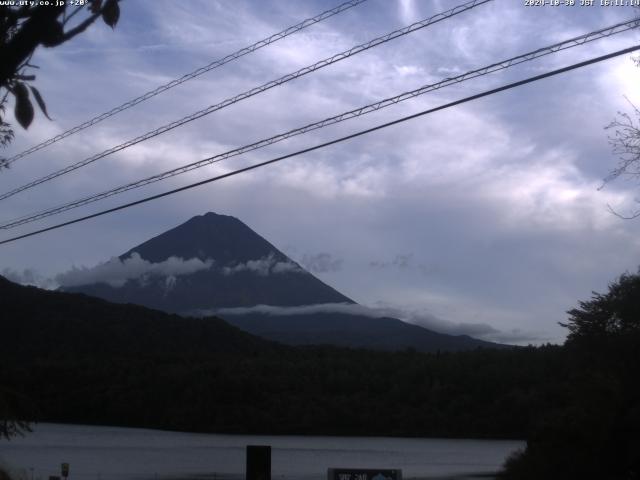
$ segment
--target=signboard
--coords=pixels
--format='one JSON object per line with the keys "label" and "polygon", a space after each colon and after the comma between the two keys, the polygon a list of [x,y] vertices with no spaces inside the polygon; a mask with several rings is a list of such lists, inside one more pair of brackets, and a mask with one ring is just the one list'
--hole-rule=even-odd
{"label": "signboard", "polygon": [[61,475],[66,479],[69,475],[69,463],[62,463],[61,466]]}
{"label": "signboard", "polygon": [[402,470],[398,469],[367,469],[345,468],[328,468],[328,480],[402,480]]}

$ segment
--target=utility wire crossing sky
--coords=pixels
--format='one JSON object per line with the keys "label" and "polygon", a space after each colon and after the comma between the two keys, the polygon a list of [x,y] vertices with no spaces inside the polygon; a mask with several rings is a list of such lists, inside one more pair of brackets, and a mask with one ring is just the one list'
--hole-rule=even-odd
{"label": "utility wire crossing sky", "polygon": [[227,99],[162,126],[152,131],[73,164],[13,190],[0,195],[0,200],[2,200],[90,164],[107,156],[166,133],[174,129],[259,94],[263,93],[272,88],[277,87],[338,62],[401,37],[412,33],[494,0],[473,0],[433,16],[404,28],[394,31],[339,53],[259,86]]}
{"label": "utility wire crossing sky", "polygon": [[133,99],[96,116],[68,130],[11,157],[6,160],[6,166],[26,156],[94,125],[115,115],[154,97],[201,75],[274,43],[315,24],[323,21],[348,9],[363,3],[369,0],[350,0],[330,9],[270,36],[212,62],[207,65],[171,81]]}
{"label": "utility wire crossing sky", "polygon": [[566,72],[636,51],[640,49],[640,45],[621,50],[583,62],[513,83],[434,108],[405,117],[371,128],[327,142],[247,167],[192,184],[176,189],[90,215],[5,240],[0,241],[1,245],[26,238],[111,213],[187,190],[243,173],[290,158],[352,139],[367,134],[410,120],[487,96]]}

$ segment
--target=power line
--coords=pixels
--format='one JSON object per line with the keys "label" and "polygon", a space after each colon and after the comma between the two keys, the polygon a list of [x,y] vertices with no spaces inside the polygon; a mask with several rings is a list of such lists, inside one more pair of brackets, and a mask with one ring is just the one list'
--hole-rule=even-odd
{"label": "power line", "polygon": [[13,156],[5,161],[6,166],[26,156],[96,124],[106,119],[132,107],[181,84],[228,63],[276,42],[304,29],[367,1],[368,0],[350,0],[290,27],[212,62],[207,65],[173,80],[110,110],[94,117],[87,121]]}
{"label": "power line", "polygon": [[217,176],[168,191],[82,217],[4,240],[0,241],[0,245],[5,244],[84,221],[168,196],[206,184],[236,175],[319,149],[342,142],[429,114],[520,86],[586,66],[639,50],[640,45],[631,47],[568,66],[515,82],[452,102],[407,116],[364,130],[272,159]]}
{"label": "power line", "polygon": [[289,138],[379,110],[398,103],[438,89],[511,67],[537,58],[603,38],[624,32],[636,27],[640,22],[640,18],[634,19],[576,37],[505,60],[432,84],[426,85],[412,91],[407,92],[298,128],[210,157],[96,194],[38,212],[29,214],[0,224],[0,229],[9,229],[92,203],[100,200],[208,165],[280,142]]}
{"label": "power line", "polygon": [[464,4],[455,7],[451,9],[364,43],[286,75],[203,109],[116,146],[26,184],[0,195],[0,200],[2,200],[85,166],[107,156],[167,132],[173,129],[268,90],[370,49],[395,39],[409,34],[494,0],[472,0]]}

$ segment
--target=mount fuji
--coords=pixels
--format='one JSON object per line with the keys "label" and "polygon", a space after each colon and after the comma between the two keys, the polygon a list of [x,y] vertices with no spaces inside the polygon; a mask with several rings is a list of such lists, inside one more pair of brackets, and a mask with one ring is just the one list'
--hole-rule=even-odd
{"label": "mount fuji", "polygon": [[82,293],[117,303],[131,303],[182,315],[215,315],[250,333],[290,345],[325,344],[345,347],[390,350],[413,349],[426,352],[470,350],[480,347],[497,348],[504,346],[463,335],[451,335],[440,333],[393,318],[375,316],[349,298],[315,277],[238,219],[210,212],[196,217],[141,244],[93,269],[72,271],[63,290]]}

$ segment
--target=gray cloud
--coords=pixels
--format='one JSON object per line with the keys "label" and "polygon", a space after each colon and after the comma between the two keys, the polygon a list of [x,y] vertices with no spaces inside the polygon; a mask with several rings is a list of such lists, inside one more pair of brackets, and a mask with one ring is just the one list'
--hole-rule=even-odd
{"label": "gray cloud", "polygon": [[264,276],[271,274],[294,273],[305,273],[296,263],[285,261],[287,262],[276,261],[274,255],[270,254],[269,256],[254,260],[250,260],[244,263],[240,263],[232,266],[227,266],[222,268],[222,273],[225,275],[232,275],[238,273],[247,271],[256,273],[257,275]]}
{"label": "gray cloud", "polygon": [[[215,268],[213,259],[201,260],[197,258],[187,259],[172,256],[161,262],[155,263],[142,259],[137,252],[133,252],[131,256],[122,260],[117,257],[93,267],[74,267],[70,270],[55,276],[50,282],[65,287],[84,285],[96,283],[106,283],[114,287],[122,287],[128,280],[135,280],[142,285],[147,285],[153,278],[164,278],[162,285],[166,296],[175,286],[180,276],[192,274],[201,271]],[[304,272],[296,263],[276,261],[273,254],[263,258],[249,261],[230,266],[221,267],[217,270],[224,275],[232,275],[241,272],[251,272],[261,276],[293,272]]]}
{"label": "gray cloud", "polygon": [[339,258],[334,258],[330,253],[323,252],[315,254],[304,254],[301,260],[301,263],[305,268],[313,273],[319,273],[338,272],[342,267],[343,263],[343,259]]}
{"label": "gray cloud", "polygon": [[392,260],[388,261],[380,260],[375,260],[368,263],[370,267],[382,269],[391,268],[406,269],[413,266],[413,253],[408,253],[406,254],[396,254]]}
{"label": "gray cloud", "polygon": [[412,260],[413,254],[399,254],[392,260],[392,265],[398,268],[403,269],[408,268]]}
{"label": "gray cloud", "polygon": [[537,333],[513,329],[509,331],[501,331],[486,323],[457,323],[444,320],[424,311],[413,311],[387,306],[381,306],[371,307],[357,304],[339,303],[320,304],[297,306],[285,306],[259,305],[248,307],[225,308],[214,310],[198,311],[197,315],[231,315],[262,314],[276,316],[307,315],[321,313],[336,313],[352,315],[359,315],[374,318],[388,317],[395,318],[438,332],[453,335],[468,335],[473,337],[492,341],[512,343],[520,343],[539,342],[549,339]]}
{"label": "gray cloud", "polygon": [[487,323],[474,323],[464,322],[458,323],[445,321],[431,315],[425,315],[424,313],[408,312],[398,312],[400,317],[410,323],[422,326],[429,329],[453,335],[466,335],[477,338],[502,343],[521,344],[538,343],[552,340],[552,337],[544,333],[519,329],[512,329],[505,331],[500,330]]}
{"label": "gray cloud", "polygon": [[244,307],[224,308],[216,310],[215,313],[230,315],[241,315],[255,313],[278,316],[302,315],[306,315],[318,313],[339,313],[355,315],[363,315],[373,317],[385,316],[367,307],[358,304],[338,303],[327,303],[325,304],[318,304],[298,306],[284,306],[258,305],[250,307]]}
{"label": "gray cloud", "polygon": [[164,296],[168,295],[171,291],[172,290],[174,289],[177,282],[177,277],[174,275],[170,275],[165,278],[164,287]]}
{"label": "gray cloud", "polygon": [[209,270],[215,262],[210,259],[203,261],[197,258],[185,260],[177,257],[170,257],[165,261],[154,263],[142,259],[137,252],[133,252],[131,256],[121,261],[117,256],[94,267],[74,267],[70,270],[55,276],[55,280],[60,286],[69,287],[97,283],[106,283],[114,287],[121,287],[129,280],[138,280],[143,284],[151,277],[167,277],[166,286],[169,290],[175,283],[175,277],[194,273],[203,270]]}
{"label": "gray cloud", "polygon": [[436,264],[430,264],[420,263],[415,260],[413,252],[404,254],[400,253],[401,254],[396,254],[394,258],[390,260],[373,260],[368,262],[368,266],[374,269],[384,270],[387,269],[395,269],[399,270],[410,271],[415,269],[423,275],[429,275],[441,270]]}
{"label": "gray cloud", "polygon": [[[2,270],[1,274],[10,280],[25,285],[33,285],[41,288],[52,289],[60,287],[70,287],[98,283],[105,283],[117,288],[124,286],[128,280],[134,280],[143,286],[148,284],[154,278],[164,278],[161,287],[166,295],[175,288],[179,276],[194,274],[199,271],[214,269],[215,260],[209,259],[203,261],[197,258],[185,259],[173,256],[164,261],[155,263],[142,259],[137,252],[133,252],[131,256],[123,260],[118,257],[114,257],[107,261],[92,267],[74,267],[66,272],[60,273],[51,278],[45,277],[33,269],[25,269],[20,271],[9,268]],[[241,272],[251,272],[261,276],[266,276],[270,274],[295,273],[305,273],[296,263],[276,261],[273,254],[263,258],[217,269],[224,275],[232,275]]]}
{"label": "gray cloud", "polygon": [[51,279],[43,276],[33,269],[25,269],[20,271],[9,268],[4,268],[1,273],[2,276],[13,282],[23,285],[29,285],[47,289],[55,288],[56,286],[55,282]]}

